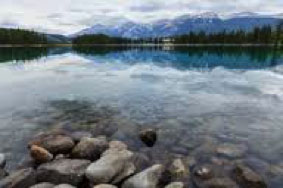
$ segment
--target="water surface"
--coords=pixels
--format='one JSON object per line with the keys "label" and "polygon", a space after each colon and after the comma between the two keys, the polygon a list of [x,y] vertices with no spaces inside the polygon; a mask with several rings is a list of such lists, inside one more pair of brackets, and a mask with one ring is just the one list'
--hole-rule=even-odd
{"label": "water surface", "polygon": [[[168,48],[162,49],[151,48],[139,49],[115,48],[99,48],[0,48],[0,143],[0,152],[5,153],[9,156],[9,168],[13,169],[22,162],[26,152],[26,142],[36,133],[56,128],[63,128],[70,131],[85,130],[90,131],[95,135],[103,134],[115,139],[122,140],[128,143],[131,149],[147,154],[155,162],[169,163],[173,158],[180,157],[200,163],[220,160],[229,162],[242,161],[264,176],[271,187],[280,187],[283,183],[283,105],[283,56],[282,51],[269,48],[241,48],[231,47],[227,48],[215,47]],[[146,127],[157,128],[159,139],[154,149],[147,148],[139,141],[137,134],[139,130]],[[235,148],[241,151],[233,156],[223,156],[216,152],[219,147]]]}

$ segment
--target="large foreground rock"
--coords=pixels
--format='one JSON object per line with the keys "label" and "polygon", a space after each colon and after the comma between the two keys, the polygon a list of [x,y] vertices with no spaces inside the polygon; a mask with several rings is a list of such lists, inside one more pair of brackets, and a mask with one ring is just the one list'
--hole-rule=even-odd
{"label": "large foreground rock", "polygon": [[29,188],[54,188],[55,186],[56,185],[46,182],[42,182],[44,183],[40,183],[35,185]]}
{"label": "large foreground rock", "polygon": [[56,160],[49,163],[43,164],[38,168],[37,173],[38,174],[37,179],[40,182],[48,182],[56,184],[65,184],[63,183],[70,184],[76,186],[80,184],[83,181],[85,169],[89,166],[90,162],[91,161],[85,160],[81,160],[73,159],[75,160],[69,159],[59,159],[61,160]]}
{"label": "large foreground rock", "polygon": [[3,188],[28,188],[36,183],[36,175],[35,171],[31,168],[27,168],[29,169],[24,169],[17,171],[13,173],[9,176],[0,181],[0,187]]}
{"label": "large foreground rock", "polygon": [[55,188],[77,188],[73,186],[68,184],[61,184],[54,187]]}
{"label": "large foreground rock", "polygon": [[181,159],[175,159],[170,167],[170,170],[169,168],[171,175],[172,173],[172,177],[176,180],[178,180],[178,181],[188,177],[189,175],[189,169],[184,163]]}
{"label": "large foreground rock", "polygon": [[29,147],[30,147],[34,145],[44,148],[53,154],[64,154],[68,153],[72,150],[75,145],[75,144],[71,137],[62,134],[52,133],[54,134],[49,133],[51,134],[43,134],[39,135],[29,143]]}
{"label": "large foreground rock", "polygon": [[262,177],[249,168],[243,165],[239,164],[238,164],[233,171],[233,174],[236,181],[244,188],[266,188],[267,186]]}
{"label": "large foreground rock", "polygon": [[100,184],[93,187],[94,188],[118,188],[116,186],[108,184]]}
{"label": "large foreground rock", "polygon": [[110,149],[103,153],[103,154],[101,158],[89,166],[86,171],[86,175],[90,182],[94,184],[99,184],[108,183],[115,184],[119,182],[125,178],[131,175],[135,172],[135,167],[131,161],[133,156],[133,153],[127,150]]}
{"label": "large foreground rock", "polygon": [[122,184],[122,188],[156,188],[158,185],[164,171],[164,167],[161,165],[155,165],[137,174],[125,181],[123,185]]}
{"label": "large foreground rock", "polygon": [[180,182],[173,182],[171,183],[164,188],[184,188],[184,183]]}
{"label": "large foreground rock", "polygon": [[106,137],[92,138],[85,137],[81,139],[81,140],[75,147],[72,152],[71,156],[74,158],[83,159],[87,159],[93,161],[99,159],[101,155],[108,147],[108,143],[106,139]]}
{"label": "large foreground rock", "polygon": [[35,145],[34,145],[32,146],[31,147],[30,151],[30,155],[34,160],[35,162],[40,164],[41,163],[45,163],[51,161],[53,159],[53,155],[50,153],[45,149]]}

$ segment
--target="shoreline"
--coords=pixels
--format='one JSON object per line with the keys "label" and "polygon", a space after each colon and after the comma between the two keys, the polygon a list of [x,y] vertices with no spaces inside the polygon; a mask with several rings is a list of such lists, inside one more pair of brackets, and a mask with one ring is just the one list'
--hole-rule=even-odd
{"label": "shoreline", "polygon": [[103,46],[108,47],[166,47],[214,47],[267,47],[278,48],[282,47],[282,45],[268,44],[27,44],[29,45],[21,44],[6,44],[4,45],[0,44],[0,48],[15,48],[32,47],[36,48],[49,47],[99,47]]}
{"label": "shoreline", "polygon": [[[146,188],[150,187],[155,188],[184,188],[189,187],[193,184],[200,188],[209,187],[234,188],[239,187],[250,187],[267,188],[267,185],[263,177],[251,168],[235,159],[228,162],[225,160],[215,159],[210,162],[204,163],[200,162],[195,159],[183,157],[179,155],[174,156],[171,160],[166,162],[161,159],[157,162],[151,161],[150,156],[146,153],[136,152],[125,143],[115,139],[113,140],[104,135],[95,137],[89,132],[80,131],[78,132],[67,132],[59,129],[48,132],[41,132],[30,139],[27,145],[30,155],[30,160],[12,173],[8,173],[5,169],[6,162],[5,155],[0,154],[0,187],[19,188],[37,188],[42,187],[59,188],[132,188],[137,187]],[[155,150],[154,146],[159,136],[158,131],[150,128],[140,130],[138,136],[141,142],[148,152]],[[220,148],[218,152],[223,155],[233,155],[229,148]],[[229,170],[224,168],[229,166]]]}

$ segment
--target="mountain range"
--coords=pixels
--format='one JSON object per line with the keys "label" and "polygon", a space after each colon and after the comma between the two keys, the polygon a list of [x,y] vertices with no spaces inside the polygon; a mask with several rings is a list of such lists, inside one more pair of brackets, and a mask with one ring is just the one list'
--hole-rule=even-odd
{"label": "mountain range", "polygon": [[115,24],[97,24],[76,33],[69,37],[74,37],[87,34],[104,34],[109,36],[118,37],[138,38],[149,37],[162,37],[169,36],[186,34],[190,32],[197,32],[204,31],[207,33],[213,33],[220,32],[224,30],[228,31],[239,30],[249,31],[256,27],[260,27],[266,25],[276,26],[281,19],[283,18],[283,14],[269,15],[263,15],[255,13],[249,12],[244,12],[232,14],[226,17],[222,17],[213,12],[208,12],[200,14],[190,14],[177,17],[173,19],[163,19],[148,23],[139,23],[129,20],[122,19],[122,20],[115,22]]}

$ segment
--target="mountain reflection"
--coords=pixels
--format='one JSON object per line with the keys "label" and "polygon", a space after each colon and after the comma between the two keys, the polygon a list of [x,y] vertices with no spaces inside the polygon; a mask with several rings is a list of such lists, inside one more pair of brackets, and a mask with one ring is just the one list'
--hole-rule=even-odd
{"label": "mountain reflection", "polygon": [[283,55],[282,51],[271,49],[273,48],[253,47],[221,47],[219,46],[215,47],[209,46],[211,47],[161,47],[134,48],[124,47],[101,47],[71,47],[27,48],[0,48],[0,63],[11,62],[26,62],[44,57],[48,57],[56,55],[62,55],[68,53],[73,53],[95,62],[104,63],[119,62],[128,64],[149,63],[163,67],[169,67],[182,70],[195,69],[209,69],[220,66],[231,69],[257,69],[266,68],[282,64],[283,60]]}

